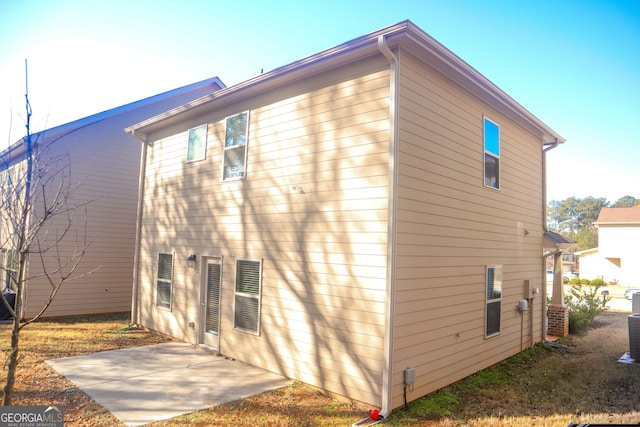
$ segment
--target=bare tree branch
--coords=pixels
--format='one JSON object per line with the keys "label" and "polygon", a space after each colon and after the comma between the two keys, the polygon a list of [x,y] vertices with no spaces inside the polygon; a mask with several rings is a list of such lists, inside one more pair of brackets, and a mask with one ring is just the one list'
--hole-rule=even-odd
{"label": "bare tree branch", "polygon": [[[5,282],[5,290],[0,292],[1,306],[12,316],[11,349],[4,364],[8,369],[2,404],[10,405],[16,369],[20,359],[19,353],[20,331],[29,324],[41,318],[53,302],[65,283],[85,277],[98,269],[80,272],[79,267],[88,247],[87,202],[73,204],[73,194],[80,184],[72,184],[70,157],[68,153],[56,153],[52,148],[55,140],[44,142],[44,132],[33,136],[30,129],[31,108],[27,91],[25,95],[26,105],[26,135],[22,140],[5,150],[0,158],[0,250],[4,262],[0,262],[0,280]],[[49,287],[48,296],[31,319],[24,319],[24,300],[30,280],[44,278]],[[84,209],[84,227],[80,228],[74,224],[75,214]],[[71,238],[75,238],[75,246],[70,253],[64,250]],[[16,298],[11,303],[7,297],[10,293]],[[28,272],[37,265],[32,274]]]}

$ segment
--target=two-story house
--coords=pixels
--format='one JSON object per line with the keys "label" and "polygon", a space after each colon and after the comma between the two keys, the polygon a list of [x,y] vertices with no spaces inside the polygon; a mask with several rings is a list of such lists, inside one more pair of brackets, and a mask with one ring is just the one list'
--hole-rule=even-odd
{"label": "two-story house", "polygon": [[414,399],[500,361],[544,339],[546,318],[543,245],[545,219],[544,174],[545,153],[565,140],[471,66],[407,20],[260,75],[127,129],[143,144],[134,288],[133,321],[183,340],[217,350],[225,355],[382,408],[383,413]]}

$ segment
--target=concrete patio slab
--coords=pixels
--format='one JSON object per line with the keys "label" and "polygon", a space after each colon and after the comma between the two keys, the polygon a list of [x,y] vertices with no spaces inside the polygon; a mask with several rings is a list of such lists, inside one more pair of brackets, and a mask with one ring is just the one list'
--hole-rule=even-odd
{"label": "concrete patio slab", "polygon": [[151,422],[170,418],[289,385],[293,381],[284,377],[237,361],[233,361],[195,348],[188,343],[171,342],[161,344],[118,350],[100,352],[92,354],[47,360],[48,364],[71,381],[84,392],[106,408],[128,426],[138,426]]}

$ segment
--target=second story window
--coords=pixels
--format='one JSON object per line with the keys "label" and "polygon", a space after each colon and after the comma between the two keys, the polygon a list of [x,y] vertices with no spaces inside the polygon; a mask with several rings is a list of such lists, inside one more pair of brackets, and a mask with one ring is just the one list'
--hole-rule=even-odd
{"label": "second story window", "polygon": [[226,127],[224,149],[223,180],[241,179],[245,176],[246,168],[246,148],[248,136],[248,111],[226,118]]}
{"label": "second story window", "polygon": [[189,134],[187,156],[187,161],[194,161],[203,160],[205,157],[206,150],[207,128],[206,124],[202,126],[189,130]]}
{"label": "second story window", "polygon": [[485,117],[484,120],[483,130],[484,148],[484,185],[491,188],[500,189],[500,130],[497,124]]}

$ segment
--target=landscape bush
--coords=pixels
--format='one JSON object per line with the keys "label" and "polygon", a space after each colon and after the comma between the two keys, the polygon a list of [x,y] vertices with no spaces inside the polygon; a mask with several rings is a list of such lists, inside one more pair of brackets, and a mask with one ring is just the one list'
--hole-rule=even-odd
{"label": "landscape bush", "polygon": [[580,334],[584,333],[595,317],[606,310],[606,305],[612,298],[606,294],[604,296],[600,290],[604,285],[603,279],[595,279],[583,284],[581,278],[581,282],[573,285],[570,290],[568,295],[565,295],[564,302],[570,308],[569,317],[569,332],[573,334]]}

